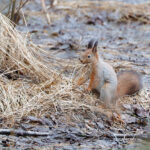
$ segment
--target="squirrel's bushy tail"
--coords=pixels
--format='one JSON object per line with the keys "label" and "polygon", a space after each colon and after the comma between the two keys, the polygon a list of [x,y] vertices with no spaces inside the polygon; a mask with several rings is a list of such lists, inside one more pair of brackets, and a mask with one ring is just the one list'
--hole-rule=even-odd
{"label": "squirrel's bushy tail", "polygon": [[142,87],[142,82],[141,75],[134,71],[121,71],[123,72],[119,72],[117,76],[118,80],[117,93],[117,97],[120,97],[126,95],[131,95],[135,93],[141,89]]}

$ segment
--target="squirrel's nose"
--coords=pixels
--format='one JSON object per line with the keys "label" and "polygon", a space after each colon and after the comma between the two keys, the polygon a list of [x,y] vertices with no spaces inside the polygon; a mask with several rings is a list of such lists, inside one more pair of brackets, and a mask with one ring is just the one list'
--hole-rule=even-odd
{"label": "squirrel's nose", "polygon": [[79,59],[82,64],[82,61],[80,57]]}

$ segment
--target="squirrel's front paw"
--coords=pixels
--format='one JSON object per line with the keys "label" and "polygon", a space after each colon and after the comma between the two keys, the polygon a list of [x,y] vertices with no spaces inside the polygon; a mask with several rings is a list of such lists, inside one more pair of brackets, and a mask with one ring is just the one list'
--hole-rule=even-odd
{"label": "squirrel's front paw", "polygon": [[86,94],[87,93],[90,93],[91,92],[91,88],[89,88],[85,89]]}

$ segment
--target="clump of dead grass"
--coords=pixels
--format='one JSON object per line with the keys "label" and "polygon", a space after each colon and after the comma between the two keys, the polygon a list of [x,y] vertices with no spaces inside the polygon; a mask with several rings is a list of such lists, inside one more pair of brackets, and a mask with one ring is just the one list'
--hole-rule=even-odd
{"label": "clump of dead grass", "polygon": [[73,62],[68,63],[67,61],[54,59],[47,53],[35,45],[27,39],[27,35],[24,35],[16,30],[13,25],[8,18],[0,14],[0,66],[1,70],[0,79],[0,105],[1,117],[10,118],[8,117],[16,118],[31,114],[36,116],[41,115],[47,112],[57,112],[58,105],[63,112],[68,112],[78,107],[90,107],[83,102],[82,103],[80,97],[84,94],[79,90],[73,90],[72,86],[72,82],[74,71],[79,67],[78,63]]}
{"label": "clump of dead grass", "polygon": [[17,31],[14,28],[13,24],[10,23],[9,19],[8,19],[2,15],[0,15],[0,21],[1,19],[0,26],[0,51],[0,68],[6,71],[5,73],[6,73],[10,70],[18,70],[21,72],[23,72],[23,74],[31,77],[36,79],[37,78],[41,80],[44,80],[49,79],[53,72],[50,71],[46,65],[42,62],[42,58],[40,55],[41,50],[31,43],[28,42],[25,35],[23,36]]}
{"label": "clump of dead grass", "polygon": [[[12,114],[17,113],[24,116],[24,113],[28,113],[32,110],[41,106],[39,101],[40,97],[44,97],[44,93],[42,90],[47,82],[48,81],[49,86],[56,79],[59,74],[53,65],[53,69],[50,69],[54,62],[51,58],[51,63],[45,63],[44,56],[40,55],[45,53],[32,43],[27,40],[26,35],[23,35],[16,30],[13,25],[8,18],[0,14],[0,66],[1,70],[0,83],[0,93],[1,97],[0,104],[0,111],[3,112],[2,116],[8,116]],[[17,80],[13,82],[13,77],[11,77],[11,80],[7,79],[8,74],[17,74]]]}

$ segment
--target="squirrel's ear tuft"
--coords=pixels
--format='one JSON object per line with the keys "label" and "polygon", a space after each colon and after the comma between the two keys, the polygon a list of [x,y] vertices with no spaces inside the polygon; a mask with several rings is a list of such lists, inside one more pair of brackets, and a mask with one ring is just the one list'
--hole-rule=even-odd
{"label": "squirrel's ear tuft", "polygon": [[93,48],[93,46],[94,40],[92,40],[94,39],[90,40],[87,47],[88,49]]}
{"label": "squirrel's ear tuft", "polygon": [[98,41],[97,40],[94,44],[92,51],[95,53],[96,52],[97,52]]}

